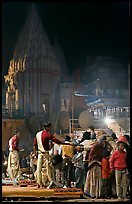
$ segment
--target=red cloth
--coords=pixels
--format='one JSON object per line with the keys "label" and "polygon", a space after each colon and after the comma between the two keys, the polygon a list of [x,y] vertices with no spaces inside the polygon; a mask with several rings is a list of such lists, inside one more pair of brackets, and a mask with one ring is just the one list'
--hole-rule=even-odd
{"label": "red cloth", "polygon": [[89,160],[90,162],[93,158],[94,161],[94,159],[100,161],[102,161],[104,150],[105,152],[105,149],[102,145],[97,142],[96,144],[92,146],[89,154]]}
{"label": "red cloth", "polygon": [[[62,142],[56,138],[51,134],[49,133],[45,130],[43,130],[41,134],[41,140],[45,151],[46,150],[50,150],[49,143],[50,139],[51,140],[58,144],[61,144]],[[34,146],[37,146],[37,139],[35,136],[34,141]]]}
{"label": "red cloth", "polygon": [[111,156],[110,159],[110,169],[115,170],[113,169],[118,170],[123,170],[127,167],[126,160],[126,152],[124,151],[115,150]]}
{"label": "red cloth", "polygon": [[[18,144],[18,139],[16,135],[14,135],[11,139],[11,145],[13,150],[15,150],[19,151]],[[9,145],[9,150],[10,148],[10,143]]]}
{"label": "red cloth", "polygon": [[102,160],[102,178],[109,178],[111,175],[110,167],[110,163],[108,159],[104,158]]}

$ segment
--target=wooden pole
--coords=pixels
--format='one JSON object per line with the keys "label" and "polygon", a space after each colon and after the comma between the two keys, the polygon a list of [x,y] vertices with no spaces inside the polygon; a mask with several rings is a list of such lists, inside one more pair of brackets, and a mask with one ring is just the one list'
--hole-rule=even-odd
{"label": "wooden pole", "polygon": [[72,122],[71,120],[72,124],[72,134],[74,131],[74,96],[72,92]]}
{"label": "wooden pole", "polygon": [[15,94],[16,98],[16,109],[18,109],[18,89],[16,89],[16,96]]}

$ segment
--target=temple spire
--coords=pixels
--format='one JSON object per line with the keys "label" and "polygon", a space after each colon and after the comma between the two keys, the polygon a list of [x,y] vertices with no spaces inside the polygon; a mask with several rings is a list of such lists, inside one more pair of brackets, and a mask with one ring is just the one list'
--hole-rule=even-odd
{"label": "temple spire", "polygon": [[68,67],[67,69],[67,67],[65,58],[64,53],[58,42],[57,36],[56,38],[55,36],[54,45],[53,46],[55,54],[57,59],[60,63],[60,67],[61,73],[66,74],[67,74]]}
{"label": "temple spire", "polygon": [[[48,104],[46,108],[48,110],[45,116],[45,119],[49,117],[50,112],[52,112],[53,106],[55,103],[58,108],[60,93],[58,93],[58,102],[56,99],[56,90],[61,90],[58,88],[60,85],[60,62],[57,58],[53,48],[46,32],[43,26],[43,24],[35,6],[34,2],[30,7],[26,20],[21,31],[16,44],[14,53],[13,58],[15,79],[17,83],[17,88],[15,91],[14,95],[10,97],[9,92],[7,94],[7,107],[10,108],[9,106],[10,102],[9,99],[16,99],[11,104],[11,110],[20,108],[23,113],[26,114],[33,112],[34,113],[43,113],[43,105]],[[8,81],[8,75],[7,80]]]}

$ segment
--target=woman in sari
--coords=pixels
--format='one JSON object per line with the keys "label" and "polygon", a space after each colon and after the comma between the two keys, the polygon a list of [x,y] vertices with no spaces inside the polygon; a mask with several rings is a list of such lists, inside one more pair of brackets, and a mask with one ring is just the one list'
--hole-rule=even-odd
{"label": "woman in sari", "polygon": [[101,136],[99,139],[92,147],[89,154],[89,163],[87,175],[84,187],[84,195],[91,197],[94,197],[99,198],[100,196],[102,182],[101,175],[101,163],[104,153],[106,150],[106,136]]}

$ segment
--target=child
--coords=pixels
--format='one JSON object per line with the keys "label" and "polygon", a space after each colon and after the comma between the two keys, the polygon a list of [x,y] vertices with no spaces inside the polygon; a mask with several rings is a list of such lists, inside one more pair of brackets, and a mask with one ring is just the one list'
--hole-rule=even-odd
{"label": "child", "polygon": [[103,158],[102,159],[102,179],[101,194],[101,198],[111,198],[112,194],[112,185],[111,176],[110,165],[109,160],[110,156],[110,152],[108,151],[107,150],[104,154]]}
{"label": "child", "polygon": [[110,168],[112,173],[115,170],[116,187],[116,191],[118,199],[119,200],[125,199],[126,198],[127,188],[127,175],[128,173],[126,161],[126,152],[124,150],[124,143],[123,141],[119,141],[117,142],[118,148],[118,149],[113,152],[110,159]]}

